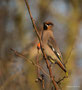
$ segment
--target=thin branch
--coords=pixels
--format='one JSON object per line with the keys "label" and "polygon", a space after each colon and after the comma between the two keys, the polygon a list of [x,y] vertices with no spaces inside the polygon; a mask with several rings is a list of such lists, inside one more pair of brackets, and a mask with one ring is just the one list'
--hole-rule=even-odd
{"label": "thin branch", "polygon": [[[22,54],[11,48],[10,50],[14,52],[16,56],[18,56],[26,60],[24,63],[26,63],[26,61],[34,65],[40,69],[45,75],[49,77],[49,76],[45,70],[39,65],[35,64],[33,61],[29,60]],[[23,72],[20,71],[18,72],[16,72],[16,74],[9,77],[1,87],[0,85],[0,90],[4,90],[4,89],[8,84],[9,82],[15,78],[20,74]]]}
{"label": "thin branch", "polygon": [[42,73],[41,76],[40,76],[34,81],[38,82],[38,81],[42,82],[42,86],[44,90],[45,89],[44,82],[44,75]]}
{"label": "thin branch", "polygon": [[54,86],[56,89],[57,90],[58,90],[58,86],[55,80],[54,79],[53,75],[52,74],[51,68],[47,59],[47,57],[42,47],[42,44],[41,39],[39,34],[34,20],[31,13],[29,5],[27,0],[25,0],[26,5],[31,19],[32,23],[33,26],[36,34],[39,40],[41,46],[41,50],[43,54],[43,56],[45,59],[47,66],[47,67],[49,71],[50,77],[52,81]]}
{"label": "thin branch", "polygon": [[[36,61],[37,65],[39,65],[39,56],[38,58],[39,54],[39,50],[37,50],[37,55],[36,59],[37,63]],[[40,77],[40,71],[38,67],[37,68],[37,76]]]}
{"label": "thin branch", "polygon": [[42,85],[43,89],[45,89],[44,82],[44,75],[42,73]]}
{"label": "thin branch", "polygon": [[38,65],[32,61],[31,60],[27,60],[29,59],[27,58],[22,54],[11,48],[10,50],[14,52],[15,54],[16,55],[24,59],[35,66],[39,68],[45,75],[49,77],[49,76],[45,70],[39,65]]}
{"label": "thin branch", "polygon": [[[37,74],[38,78],[34,81],[38,82],[38,81],[42,82],[42,84],[43,90],[45,88],[44,85],[44,77],[43,79],[44,75],[42,75],[44,74],[40,75],[40,70],[37,66]],[[39,49],[37,49],[37,55],[36,60],[36,64],[39,65]]]}
{"label": "thin branch", "polygon": [[66,78],[68,78],[64,76],[64,77],[57,81],[57,85],[58,84]]}
{"label": "thin branch", "polygon": [[31,19],[33,27],[37,36],[40,42],[41,40],[40,36],[36,27],[35,22],[32,16],[29,5],[27,1],[28,0],[25,0],[26,5]]}

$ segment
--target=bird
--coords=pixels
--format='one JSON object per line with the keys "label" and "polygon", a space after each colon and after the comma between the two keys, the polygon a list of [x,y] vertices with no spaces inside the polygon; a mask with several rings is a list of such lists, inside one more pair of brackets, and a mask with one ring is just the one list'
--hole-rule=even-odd
{"label": "bird", "polygon": [[[46,55],[49,61],[50,59],[51,63],[55,63],[55,64],[59,65],[59,66],[66,74],[67,77],[68,75],[68,73],[62,59],[62,55],[59,48],[57,44],[53,33],[53,29],[52,29],[54,25],[52,22],[48,21],[43,23],[43,28],[41,36],[42,44],[43,47],[42,48],[43,48]],[[41,47],[40,48],[40,43],[39,44],[38,42],[37,47],[39,50]]]}

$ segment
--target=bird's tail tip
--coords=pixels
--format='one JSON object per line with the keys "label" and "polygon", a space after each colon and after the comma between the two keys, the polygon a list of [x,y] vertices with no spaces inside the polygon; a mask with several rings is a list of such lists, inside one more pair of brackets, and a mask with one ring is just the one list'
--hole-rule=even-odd
{"label": "bird's tail tip", "polygon": [[68,72],[66,72],[66,77],[68,77]]}

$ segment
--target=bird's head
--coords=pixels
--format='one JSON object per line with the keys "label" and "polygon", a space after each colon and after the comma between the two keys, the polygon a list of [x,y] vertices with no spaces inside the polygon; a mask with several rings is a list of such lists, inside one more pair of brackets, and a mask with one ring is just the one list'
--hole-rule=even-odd
{"label": "bird's head", "polygon": [[52,28],[54,24],[51,22],[44,22],[43,24],[43,28],[44,30],[48,30],[52,29]]}

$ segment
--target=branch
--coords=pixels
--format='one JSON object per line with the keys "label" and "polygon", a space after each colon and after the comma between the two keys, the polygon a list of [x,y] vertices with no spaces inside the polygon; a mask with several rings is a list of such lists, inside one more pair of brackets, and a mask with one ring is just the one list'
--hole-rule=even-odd
{"label": "branch", "polygon": [[27,59],[24,55],[11,48],[10,50],[14,52],[15,54],[16,55],[24,59],[35,66],[39,68],[45,75],[49,77],[49,76],[45,70],[39,65],[38,65],[32,61]]}
{"label": "branch", "polygon": [[[37,65],[39,65],[39,56],[38,58],[39,54],[39,50],[37,50],[37,55],[36,59],[37,63],[36,61]],[[39,74],[40,71],[38,67],[37,70],[37,76],[40,77],[40,72]]]}
{"label": "branch", "polygon": [[27,1],[28,0],[25,0],[26,5],[31,19],[33,27],[37,36],[40,42],[41,40],[41,39],[36,26],[35,23],[35,22],[32,16],[29,5]]}
{"label": "branch", "polygon": [[[49,76],[45,70],[39,65],[38,65],[32,61],[27,59],[24,55],[11,48],[10,50],[14,52],[16,56],[18,56],[24,59],[35,66],[39,68],[45,75],[49,77]],[[8,84],[9,82],[15,78],[20,74],[23,72],[20,71],[18,72],[16,72],[16,74],[9,77],[1,87],[0,85],[0,90],[4,90],[4,89]],[[24,63],[26,63],[25,61]]]}
{"label": "branch", "polygon": [[55,80],[54,79],[53,75],[52,74],[51,68],[48,61],[47,57],[42,47],[42,44],[41,39],[39,34],[34,20],[31,13],[29,5],[27,0],[25,0],[26,5],[31,19],[33,27],[38,38],[41,46],[41,50],[43,54],[43,56],[46,62],[48,70],[49,70],[50,77],[56,90],[58,90],[58,86]]}
{"label": "branch", "polygon": [[[44,75],[42,73],[40,76],[40,70],[37,66],[37,74],[38,78],[34,81],[38,82],[38,81],[42,82],[42,86],[44,90],[45,89],[44,82]],[[36,61],[37,65],[39,65],[39,56],[38,58],[39,54],[39,50],[37,48],[37,61],[36,59],[37,63]]]}
{"label": "branch", "polygon": [[64,76],[64,77],[57,81],[57,85],[58,84],[66,78],[68,78]]}

